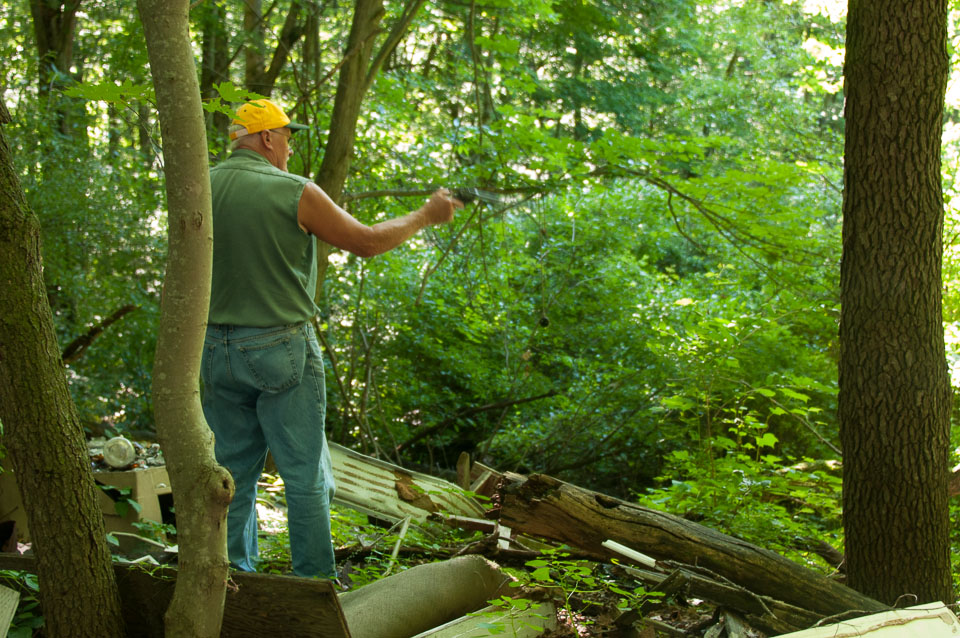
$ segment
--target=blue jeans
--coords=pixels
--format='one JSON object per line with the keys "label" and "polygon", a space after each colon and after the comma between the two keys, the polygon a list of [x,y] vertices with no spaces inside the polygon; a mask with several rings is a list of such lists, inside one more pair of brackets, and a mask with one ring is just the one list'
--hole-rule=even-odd
{"label": "blue jeans", "polygon": [[235,496],[229,507],[227,522],[228,552],[231,565],[245,571],[255,571],[258,560],[256,495],[268,448],[285,485],[293,573],[303,577],[336,577],[329,509],[334,490],[331,462],[325,435],[325,387],[321,351],[310,323],[271,328],[255,328],[218,324],[208,325],[203,352],[201,374],[204,386],[203,412],[215,438],[215,454],[218,462],[230,471],[235,483]]}

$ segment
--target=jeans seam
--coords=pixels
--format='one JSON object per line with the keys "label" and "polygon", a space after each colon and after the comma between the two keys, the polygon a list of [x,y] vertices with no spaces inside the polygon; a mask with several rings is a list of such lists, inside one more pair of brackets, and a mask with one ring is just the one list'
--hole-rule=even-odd
{"label": "jeans seam", "polygon": [[[323,419],[323,425],[324,437],[326,436],[325,429],[325,423],[326,401],[325,393],[321,393],[321,387],[322,377],[318,379],[316,370],[311,366],[311,375],[313,376],[315,393],[318,404],[323,404],[323,413],[321,416]],[[313,356],[313,351],[312,344],[316,342],[316,338],[311,339],[305,326],[303,332],[308,354],[307,359],[309,362]],[[322,372],[324,369],[322,357],[318,360]],[[317,346],[319,350],[319,344]]]}

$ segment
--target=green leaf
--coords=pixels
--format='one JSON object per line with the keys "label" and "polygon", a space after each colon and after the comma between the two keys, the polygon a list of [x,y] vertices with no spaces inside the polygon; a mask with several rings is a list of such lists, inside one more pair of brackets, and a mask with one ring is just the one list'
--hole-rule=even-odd
{"label": "green leaf", "polygon": [[790,398],[796,399],[805,402],[809,400],[809,396],[793,390],[789,388],[780,388],[781,393]]}
{"label": "green leaf", "polygon": [[221,83],[213,85],[215,90],[219,93],[221,98],[228,102],[245,102],[260,99],[267,99],[267,96],[262,95],[255,92],[244,89],[235,85],[229,81],[225,81]]}
{"label": "green leaf", "polygon": [[761,448],[766,447],[774,447],[778,441],[777,437],[771,432],[765,432],[762,436],[756,437],[757,446]]}
{"label": "green leaf", "polygon": [[661,405],[669,409],[674,409],[683,411],[693,408],[696,404],[687,397],[679,395],[673,395],[675,396],[666,397],[661,400]]}
{"label": "green leaf", "polygon": [[531,572],[531,577],[535,580],[543,582],[552,581],[549,567],[541,567]]}

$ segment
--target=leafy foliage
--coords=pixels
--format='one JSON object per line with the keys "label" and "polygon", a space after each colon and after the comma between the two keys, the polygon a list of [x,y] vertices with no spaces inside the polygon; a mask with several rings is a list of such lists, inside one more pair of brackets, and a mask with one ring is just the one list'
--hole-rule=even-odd
{"label": "leafy foliage", "polygon": [[[842,153],[842,18],[803,2],[548,1],[495,0],[484,4],[428,2],[373,82],[361,116],[343,205],[369,224],[415,208],[436,185],[480,187],[502,200],[469,204],[450,226],[429,229],[397,250],[369,261],[334,252],[323,284],[319,323],[327,357],[328,433],[333,440],[394,460],[435,470],[452,468],[461,451],[503,470],[540,471],[687,515],[806,560],[794,537],[838,541],[835,414]],[[151,435],[150,379],[166,247],[159,140],[140,29],[131,4],[99,2],[78,17],[72,69],[59,69],[66,91],[40,88],[30,16],[18,4],[0,18],[4,97],[16,120],[8,129],[25,192],[43,224],[45,275],[62,347],[94,330],[119,307],[138,307],[104,330],[67,369],[73,395],[89,430]],[[290,170],[313,177],[320,166],[350,14],[302,2],[298,38],[271,95],[314,126],[298,134]],[[244,77],[244,46],[268,51],[278,43],[290,2],[276,2],[262,20],[265,37],[255,43],[227,2],[207,2],[194,9],[196,46],[205,66],[220,45],[227,65],[207,79],[211,158],[221,157],[225,143],[215,117],[254,93]],[[944,165],[947,206],[944,316],[952,336],[957,312],[956,105],[948,105]],[[397,17],[401,4],[386,3],[385,26]]]}

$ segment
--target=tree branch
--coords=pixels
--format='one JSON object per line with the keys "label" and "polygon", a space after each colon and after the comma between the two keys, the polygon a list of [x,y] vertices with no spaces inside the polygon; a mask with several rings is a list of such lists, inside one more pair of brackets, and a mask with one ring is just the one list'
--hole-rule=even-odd
{"label": "tree branch", "polygon": [[518,399],[508,399],[480,406],[464,409],[434,425],[419,431],[411,438],[396,447],[398,452],[412,445],[422,439],[446,428],[462,418],[488,411],[500,409],[548,398],[559,394],[559,390],[551,390],[539,395]]}
{"label": "tree branch", "polygon": [[362,92],[364,94],[369,90],[385,61],[394,50],[408,29],[415,16],[426,0],[408,0],[400,17],[394,25],[383,44],[372,61],[367,71]]}
{"label": "tree branch", "polygon": [[74,362],[82,356],[87,348],[92,344],[94,340],[102,334],[104,330],[127,314],[140,308],[137,305],[130,304],[122,307],[105,319],[91,327],[85,334],[79,336],[69,343],[63,350],[61,358],[63,364],[68,365]]}
{"label": "tree branch", "polygon": [[303,29],[299,27],[298,20],[301,6],[299,2],[294,2],[291,7],[286,17],[270,64],[263,77],[263,83],[266,87],[270,87],[271,91],[288,57],[291,50],[303,33]]}

